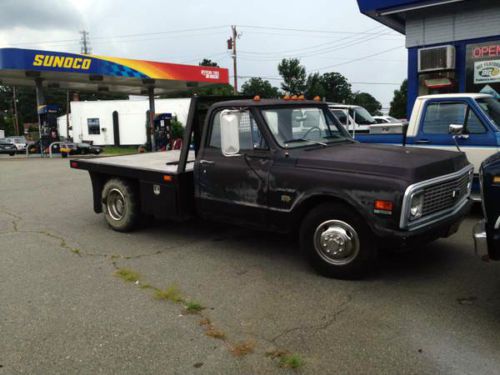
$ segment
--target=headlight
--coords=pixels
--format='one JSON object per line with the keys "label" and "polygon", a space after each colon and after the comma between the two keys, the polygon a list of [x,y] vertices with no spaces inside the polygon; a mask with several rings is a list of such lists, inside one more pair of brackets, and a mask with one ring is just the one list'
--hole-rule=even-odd
{"label": "headlight", "polygon": [[422,192],[418,192],[420,193],[415,193],[412,195],[410,209],[410,220],[415,220],[421,217],[423,212],[424,197],[424,193]]}

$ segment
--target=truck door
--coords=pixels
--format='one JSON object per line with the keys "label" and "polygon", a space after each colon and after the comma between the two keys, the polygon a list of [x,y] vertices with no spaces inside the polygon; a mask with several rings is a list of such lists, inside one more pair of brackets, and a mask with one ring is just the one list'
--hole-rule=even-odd
{"label": "truck door", "polygon": [[238,110],[240,150],[236,155],[227,156],[223,154],[221,146],[221,114],[228,109],[221,109],[212,114],[205,132],[204,143],[195,165],[197,206],[201,215],[239,223],[243,222],[256,227],[264,226],[266,221],[268,193],[268,176],[271,163],[271,157],[269,147],[249,109]]}
{"label": "truck door", "polygon": [[474,165],[476,173],[478,172],[480,165],[487,157],[497,152],[497,142],[495,133],[491,131],[484,118],[484,116],[474,104],[464,99],[451,100],[449,99],[442,99],[438,100],[430,100],[426,103],[417,135],[414,140],[415,146],[442,149],[453,151],[457,151],[453,138],[449,131],[449,124],[459,124],[464,126],[464,135],[458,136],[457,141],[461,150],[466,153],[469,161]]}

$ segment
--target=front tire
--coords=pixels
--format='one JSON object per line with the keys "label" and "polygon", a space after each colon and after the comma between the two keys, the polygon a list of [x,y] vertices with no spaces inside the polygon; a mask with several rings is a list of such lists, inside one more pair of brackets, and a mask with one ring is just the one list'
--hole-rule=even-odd
{"label": "front tire", "polygon": [[131,184],[121,179],[115,178],[107,181],[103,189],[102,194],[103,210],[106,222],[113,230],[121,232],[128,232],[136,228],[139,221],[140,213],[140,208],[136,192]]}
{"label": "front tire", "polygon": [[343,279],[359,279],[368,274],[374,267],[377,255],[376,248],[371,230],[362,218],[349,206],[339,203],[325,203],[313,209],[307,214],[302,223],[300,233],[300,239],[301,247],[306,254],[310,263],[316,271],[325,276]]}

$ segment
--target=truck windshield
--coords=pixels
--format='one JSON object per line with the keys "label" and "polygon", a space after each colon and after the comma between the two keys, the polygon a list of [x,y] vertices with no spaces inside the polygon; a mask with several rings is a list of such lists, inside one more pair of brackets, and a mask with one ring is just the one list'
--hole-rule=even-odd
{"label": "truck windshield", "polygon": [[378,123],[376,121],[365,108],[361,107],[355,107],[353,110],[353,114],[351,114],[351,117],[354,117],[356,123],[360,125],[369,125]]}
{"label": "truck windshield", "polygon": [[496,127],[500,129],[500,104],[497,99],[489,98],[483,98],[477,100],[478,103],[482,109],[488,116],[492,122],[496,125]]}
{"label": "truck windshield", "polygon": [[269,128],[279,145],[286,148],[292,148],[308,146],[312,144],[318,144],[323,145],[340,141],[351,140],[350,136],[346,132],[340,124],[338,124],[331,114],[327,115],[323,109],[312,107],[292,107],[286,108],[277,108],[263,109],[262,114]]}

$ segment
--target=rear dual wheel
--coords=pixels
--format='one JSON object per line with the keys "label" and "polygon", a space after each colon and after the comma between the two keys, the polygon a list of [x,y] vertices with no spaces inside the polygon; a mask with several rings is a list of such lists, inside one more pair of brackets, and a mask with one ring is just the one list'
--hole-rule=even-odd
{"label": "rear dual wheel", "polygon": [[339,203],[325,203],[311,210],[304,219],[301,227],[300,236],[301,247],[304,251],[314,269],[324,276],[346,279],[357,279],[366,275],[373,269],[377,254],[372,233],[365,221],[349,206]]}

